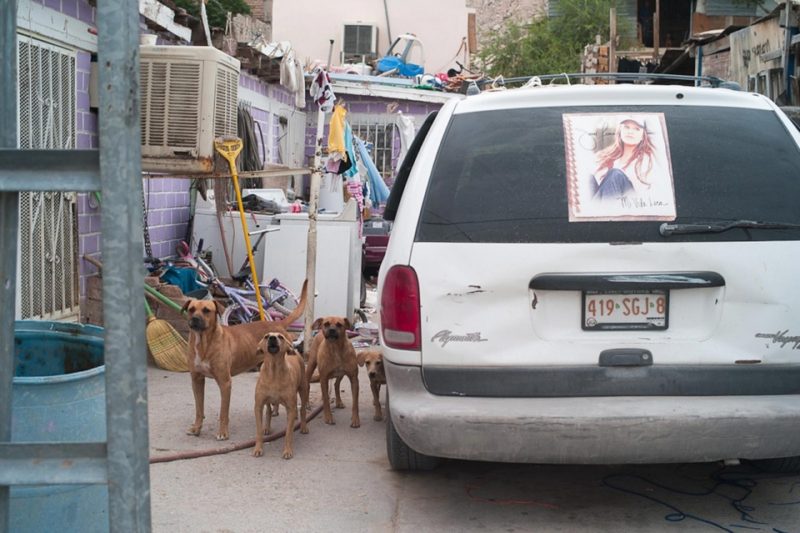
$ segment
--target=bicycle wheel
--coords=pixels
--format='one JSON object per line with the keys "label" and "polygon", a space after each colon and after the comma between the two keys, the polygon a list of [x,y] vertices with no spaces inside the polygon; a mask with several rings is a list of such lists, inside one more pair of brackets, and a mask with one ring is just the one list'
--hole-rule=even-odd
{"label": "bicycle wheel", "polygon": [[284,316],[288,316],[299,304],[299,299],[287,288],[278,281],[274,279],[271,283],[263,288],[265,297],[268,298],[271,307],[283,314]]}
{"label": "bicycle wheel", "polygon": [[[222,325],[231,326],[258,320],[260,319],[259,310],[256,303],[247,302],[244,303],[244,307],[238,303],[233,303],[226,308],[222,315],[221,320]],[[273,320],[269,313],[265,312],[266,320]]]}

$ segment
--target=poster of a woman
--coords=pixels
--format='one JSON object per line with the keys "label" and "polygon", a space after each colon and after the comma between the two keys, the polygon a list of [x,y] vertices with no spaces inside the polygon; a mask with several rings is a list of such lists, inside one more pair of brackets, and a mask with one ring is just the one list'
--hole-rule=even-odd
{"label": "poster of a woman", "polygon": [[587,113],[587,114],[563,114],[565,139],[570,221],[674,220],[676,215],[669,145],[663,113]]}

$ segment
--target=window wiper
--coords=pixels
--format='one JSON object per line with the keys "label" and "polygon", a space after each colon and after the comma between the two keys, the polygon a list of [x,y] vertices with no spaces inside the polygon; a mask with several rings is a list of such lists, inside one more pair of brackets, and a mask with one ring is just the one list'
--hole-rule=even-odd
{"label": "window wiper", "polygon": [[720,233],[731,229],[738,228],[777,229],[800,229],[800,224],[792,223],[770,222],[746,220],[737,220],[732,222],[722,223],[678,224],[672,224],[664,223],[659,226],[659,233],[663,236],[669,236],[679,234],[712,233]]}

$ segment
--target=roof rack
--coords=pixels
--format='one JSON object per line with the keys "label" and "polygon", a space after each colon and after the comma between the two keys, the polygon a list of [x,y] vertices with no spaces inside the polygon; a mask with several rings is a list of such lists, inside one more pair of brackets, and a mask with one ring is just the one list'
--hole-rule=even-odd
{"label": "roof rack", "polygon": [[[657,73],[616,72],[618,73],[566,73],[504,78],[504,85],[522,83],[528,86],[537,86],[548,80],[552,85],[557,79],[565,80],[568,85],[573,78],[580,79],[590,78],[623,81],[672,81],[693,82],[696,87],[704,83],[716,88],[726,88],[734,90],[742,90],[738,83],[725,80],[712,76],[697,76]],[[487,80],[482,83],[492,82]]]}

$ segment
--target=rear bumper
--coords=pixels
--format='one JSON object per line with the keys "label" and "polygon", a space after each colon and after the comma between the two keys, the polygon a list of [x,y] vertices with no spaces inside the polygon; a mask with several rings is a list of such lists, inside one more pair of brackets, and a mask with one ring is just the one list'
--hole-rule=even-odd
{"label": "rear bumper", "polygon": [[396,365],[385,361],[393,424],[405,443],[418,452],[428,455],[461,459],[507,462],[593,464],[700,462],[728,459],[758,459],[800,455],[800,395],[740,396],[705,396],[517,398],[439,396],[429,393],[423,384],[420,367]]}

